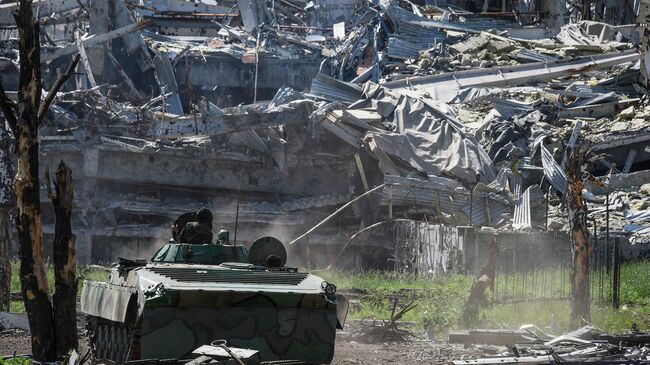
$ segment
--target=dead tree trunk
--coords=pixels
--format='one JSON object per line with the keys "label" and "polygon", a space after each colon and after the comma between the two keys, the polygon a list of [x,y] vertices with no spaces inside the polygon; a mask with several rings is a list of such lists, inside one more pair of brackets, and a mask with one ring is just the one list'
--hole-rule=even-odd
{"label": "dead tree trunk", "polygon": [[20,69],[18,87],[18,103],[10,101],[0,83],[0,107],[15,137],[15,151],[17,155],[17,171],[14,181],[14,191],[16,196],[18,212],[17,226],[21,264],[20,274],[21,290],[30,325],[33,359],[39,361],[55,361],[56,357],[53,314],[45,272],[43,238],[42,234],[38,171],[39,157],[38,127],[61,85],[70,77],[80,58],[77,56],[64,75],[59,74],[46,98],[41,103],[41,87],[39,29],[39,24],[34,20],[31,0],[20,0],[18,13],[14,14],[20,37],[19,43]]}
{"label": "dead tree trunk", "polygon": [[20,72],[18,90],[17,118],[13,128],[16,139],[17,171],[14,183],[18,209],[18,232],[20,248],[21,264],[20,270],[22,293],[29,320],[32,337],[32,350],[35,361],[55,361],[55,356],[53,315],[51,309],[48,286],[44,266],[44,251],[41,227],[41,217],[38,170],[39,163],[38,124],[38,112],[41,96],[40,50],[39,43],[39,27],[32,14],[32,1],[21,0],[18,14],[16,18],[20,34],[19,52],[20,56]]}
{"label": "dead tree trunk", "polygon": [[11,184],[13,172],[10,156],[10,136],[4,128],[4,121],[0,121],[0,126],[0,311],[8,311],[10,306],[11,260],[10,250],[11,245],[10,222],[10,211],[15,205],[15,200]]}
{"label": "dead tree trunk", "polygon": [[572,249],[571,294],[571,322],[573,326],[580,326],[583,321],[590,322],[589,260],[590,249],[589,244],[589,230],[587,224],[587,207],[582,195],[583,185],[583,174],[582,167],[585,163],[590,152],[586,146],[578,145],[574,147],[568,147],[566,165],[565,169],[568,187],[567,189],[568,213],[573,242]]}
{"label": "dead tree trunk", "polygon": [[483,307],[487,306],[488,302],[484,292],[489,288],[494,292],[494,283],[496,271],[496,263],[499,251],[497,237],[495,234],[492,238],[488,259],[477,275],[471,288],[470,295],[465,307],[462,318],[466,327],[471,327],[475,325],[479,318],[480,310]]}
{"label": "dead tree trunk", "polygon": [[46,169],[46,180],[49,197],[53,204],[56,218],[53,246],[53,256],[55,275],[55,291],[53,295],[53,305],[55,324],[57,358],[61,358],[68,354],[70,350],[77,349],[76,306],[77,289],[75,239],[71,227],[71,217],[73,198],[73,187],[72,170],[61,160],[57,171],[54,186],[54,194],[52,190],[49,175]]}
{"label": "dead tree trunk", "polygon": [[9,247],[10,245],[10,241],[8,232],[9,214],[9,209],[0,206],[0,311],[9,311],[10,305],[10,294],[11,272],[11,260]]}

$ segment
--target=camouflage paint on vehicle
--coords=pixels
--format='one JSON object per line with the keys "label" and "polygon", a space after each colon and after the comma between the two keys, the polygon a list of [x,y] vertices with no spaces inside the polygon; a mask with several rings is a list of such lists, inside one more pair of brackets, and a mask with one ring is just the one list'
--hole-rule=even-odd
{"label": "camouflage paint on vehicle", "polygon": [[240,304],[249,307],[158,307],[145,310],[142,326],[142,335],[140,344],[141,358],[187,358],[189,349],[195,349],[216,339],[228,339],[228,343],[236,347],[256,349],[265,361],[288,359],[296,359],[311,363],[329,363],[333,356],[336,325],[336,313],[334,308],[310,309],[300,307],[300,296],[293,296],[298,298],[297,303],[281,303],[270,297],[260,294],[252,294]]}
{"label": "camouflage paint on vehicle", "polygon": [[224,263],[219,265],[160,262],[151,262],[143,266],[128,269],[120,266],[113,269],[109,283],[85,282],[82,291],[81,310],[90,316],[115,323],[133,323],[128,333],[131,345],[129,359],[189,358],[192,351],[200,346],[224,338],[233,346],[258,350],[263,361],[282,360],[297,360],[309,363],[329,363],[333,357],[336,328],[341,328],[345,320],[348,304],[344,297],[325,293],[322,279],[313,275],[285,269],[270,270],[243,263]]}

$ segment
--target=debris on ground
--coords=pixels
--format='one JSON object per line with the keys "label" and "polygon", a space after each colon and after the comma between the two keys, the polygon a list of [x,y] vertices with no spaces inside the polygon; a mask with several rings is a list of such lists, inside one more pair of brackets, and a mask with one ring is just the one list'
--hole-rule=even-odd
{"label": "debris on ground", "polygon": [[468,360],[459,360],[453,361],[453,365],[486,364],[534,363],[541,364],[605,362],[611,364],[635,362],[642,363],[647,362],[650,340],[649,334],[633,330],[621,335],[613,335],[605,334],[592,326],[586,326],[565,334],[558,336],[551,335],[531,325],[526,325],[517,330],[481,330],[455,331],[450,334],[449,341],[453,343],[492,345],[492,347],[479,346],[490,356]]}
{"label": "debris on ground", "polygon": [[213,341],[210,345],[204,345],[193,351],[194,355],[201,355],[186,364],[188,365],[207,364],[224,364],[233,362],[239,365],[252,365],[259,364],[261,361],[260,355],[258,351],[249,349],[245,349],[229,346],[225,340]]}
{"label": "debris on ground", "polygon": [[407,313],[417,307],[413,300],[398,311],[398,297],[394,297],[392,300],[392,306],[390,319],[386,320],[377,320],[369,322],[369,328],[361,332],[357,337],[360,340],[367,342],[382,342],[389,341],[394,342],[407,341],[416,337],[408,330],[399,328],[400,321],[406,313]]}

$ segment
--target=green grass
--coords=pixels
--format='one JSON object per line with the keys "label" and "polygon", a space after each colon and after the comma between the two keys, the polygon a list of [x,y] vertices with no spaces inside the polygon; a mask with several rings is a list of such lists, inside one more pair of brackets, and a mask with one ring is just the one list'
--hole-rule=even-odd
{"label": "green grass", "polygon": [[[352,300],[349,318],[354,319],[374,318],[379,319],[390,319],[392,298],[398,297],[400,307],[407,304],[414,299],[418,307],[407,314],[403,320],[416,322],[418,329],[430,328],[438,333],[455,328],[461,328],[460,320],[472,281],[472,277],[460,275],[428,278],[419,278],[407,275],[400,275],[390,272],[357,272],[347,273],[319,271],[314,273],[333,283]],[[543,281],[544,289],[538,288],[525,295],[528,300],[515,303],[494,303],[483,310],[478,321],[473,327],[478,328],[501,328],[508,329],[517,328],[524,324],[533,324],[542,329],[557,334],[570,330],[570,303],[568,299],[545,300],[534,299],[530,296],[543,292],[566,298],[569,293],[569,283],[560,284],[562,277],[555,272],[555,279]],[[633,322],[637,323],[641,329],[650,329],[650,262],[626,263],[621,268],[621,308],[617,310],[606,305],[608,298],[602,303],[592,289],[592,324],[609,333],[619,333],[631,328]],[[604,287],[604,293],[609,293],[611,287],[607,283]],[[535,285],[542,285],[542,281],[538,280]],[[517,283],[521,278],[514,278]],[[564,280],[570,280],[567,275]]]}
{"label": "green grass", "polygon": [[[84,280],[103,281],[107,280],[109,275],[107,271],[96,267],[86,266],[78,266],[77,271],[79,286],[79,293]],[[13,261],[11,267],[12,267],[11,288],[11,293],[19,293],[21,289],[20,278],[20,265],[19,261]],[[46,264],[46,274],[49,288],[51,293],[54,289],[54,272],[53,265],[49,264]],[[11,301],[10,306],[10,311],[13,312],[24,313],[25,311],[24,305],[22,301]]]}
{"label": "green grass", "polygon": [[10,304],[10,312],[23,313],[25,313],[25,309],[24,304],[22,301],[11,301]]}
{"label": "green grass", "polygon": [[[99,268],[95,266],[82,266],[77,266],[77,272],[79,284],[79,291],[84,280],[103,281],[108,279],[109,274],[107,270]],[[11,292],[20,292],[20,262],[16,260],[11,263],[12,270],[11,285]],[[54,266],[48,263],[46,266],[46,274],[49,288],[53,291],[54,285]]]}
{"label": "green grass", "polygon": [[[525,324],[533,324],[542,329],[555,334],[560,334],[572,329],[570,325],[570,300],[547,300],[545,301],[537,301],[495,305],[485,310],[479,327],[513,329]],[[609,333],[620,333],[630,329],[633,322],[637,323],[641,329],[650,329],[650,306],[643,305],[629,306],[623,306],[617,310],[607,306],[603,306],[593,303],[591,307],[592,324]]]}
{"label": "green grass", "polygon": [[350,297],[353,301],[351,307],[350,318],[355,319],[371,318],[376,319],[389,319],[392,308],[393,298],[398,297],[398,310],[412,301],[418,304],[416,308],[406,313],[402,320],[416,322],[420,328],[431,327],[438,329],[448,329],[452,327],[462,313],[472,280],[468,277],[463,275],[441,276],[425,279],[409,275],[399,275],[392,272],[360,272],[348,273],[314,272],[329,282],[336,284],[339,289],[345,292],[355,288],[363,291],[357,299],[355,293],[350,293]]}
{"label": "green grass", "polygon": [[629,263],[621,266],[621,285],[620,298],[622,303],[637,305],[643,305],[650,306],[650,262],[638,262],[634,263]]}
{"label": "green grass", "polygon": [[31,364],[31,362],[29,358],[25,357],[16,357],[8,359],[4,360],[5,359],[0,358],[0,365],[27,365]]}

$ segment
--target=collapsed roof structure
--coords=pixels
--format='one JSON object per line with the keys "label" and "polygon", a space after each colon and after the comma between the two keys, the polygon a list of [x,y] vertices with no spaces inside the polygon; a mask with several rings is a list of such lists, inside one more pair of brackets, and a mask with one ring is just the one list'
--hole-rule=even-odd
{"label": "collapsed roof structure", "polygon": [[[648,242],[650,231],[650,172],[650,105],[647,98],[648,78],[647,25],[650,1],[594,2],[587,21],[585,9],[564,1],[477,1],[251,0],[225,1],[141,0],[41,0],[34,3],[42,25],[42,62],[46,87],[77,52],[82,56],[77,75],[56,98],[39,135],[44,168],[64,159],[73,169],[76,180],[75,229],[79,259],[83,262],[111,262],[119,256],[145,256],[169,238],[170,224],[178,214],[207,205],[215,213],[216,228],[226,227],[237,240],[247,242],[268,234],[289,242],[358,195],[381,186],[296,245],[313,264],[326,263],[351,235],[384,220],[397,218],[459,226],[485,226],[511,230],[560,229],[568,224],[561,209],[566,179],[560,166],[565,146],[580,136],[592,141],[595,152],[608,156],[588,167],[593,174],[608,175],[609,189],[591,187],[583,193],[592,204],[591,217],[597,226],[627,233],[635,242]],[[17,90],[17,32],[11,13],[16,3],[0,3],[0,78],[5,90]],[[348,257],[347,265],[386,266],[392,242],[367,242],[368,251],[360,263]],[[43,194],[46,235],[53,233],[53,213]]]}

